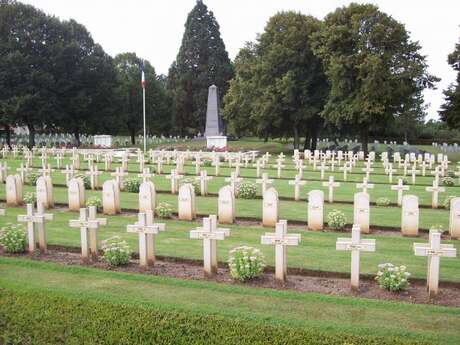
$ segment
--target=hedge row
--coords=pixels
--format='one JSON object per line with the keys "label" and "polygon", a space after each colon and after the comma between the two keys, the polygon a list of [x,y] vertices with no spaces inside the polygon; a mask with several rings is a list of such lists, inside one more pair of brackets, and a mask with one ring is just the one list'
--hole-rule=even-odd
{"label": "hedge row", "polygon": [[343,334],[332,334],[318,333],[313,330],[290,327],[283,325],[263,324],[259,321],[243,321],[212,315],[205,316],[181,311],[174,312],[136,305],[119,304],[71,296],[67,297],[60,296],[50,291],[46,293],[26,291],[15,291],[0,289],[0,344],[31,344],[35,345],[48,344],[143,344],[187,344],[262,344],[355,345],[419,345],[427,343],[409,341],[402,339],[352,336]]}

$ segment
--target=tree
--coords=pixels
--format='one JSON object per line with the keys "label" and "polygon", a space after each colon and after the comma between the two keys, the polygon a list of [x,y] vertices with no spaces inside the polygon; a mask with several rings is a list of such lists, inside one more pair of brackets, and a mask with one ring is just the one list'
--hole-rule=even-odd
{"label": "tree", "polygon": [[420,55],[420,43],[411,41],[408,33],[403,25],[373,5],[364,5],[353,3],[348,6],[340,8],[326,16],[322,29],[315,36],[314,52],[322,59],[331,88],[322,116],[329,122],[339,127],[349,123],[359,128],[363,151],[368,154],[369,129],[375,126],[383,126],[397,114],[403,113],[424,88],[431,88],[438,79],[428,73],[425,56]]}
{"label": "tree", "polygon": [[55,86],[55,91],[57,98],[57,105],[59,112],[59,118],[56,124],[62,129],[74,134],[77,146],[80,146],[80,133],[96,133],[105,129],[113,129],[114,120],[113,115],[117,110],[117,85],[116,72],[111,57],[105,53],[100,45],[95,44],[90,34],[84,26],[71,20],[62,23],[63,35],[63,44],[58,47],[55,52],[55,60],[54,73],[56,81]]}
{"label": "tree", "polygon": [[253,45],[249,45],[242,50],[235,62],[236,72],[235,79],[231,81],[229,93],[225,98],[225,117],[229,122],[229,127],[233,129],[240,128],[249,123],[256,133],[265,137],[269,136],[294,136],[294,148],[299,148],[301,134],[305,136],[305,146],[310,147],[309,142],[316,143],[317,134],[322,126],[322,120],[319,115],[323,108],[328,92],[329,86],[320,61],[313,53],[311,35],[320,29],[320,21],[310,16],[306,16],[295,12],[281,12],[270,18],[264,31]]}
{"label": "tree", "polygon": [[62,41],[60,23],[58,19],[46,15],[32,6],[9,0],[0,0],[0,56],[0,106],[2,119],[8,126],[25,125],[29,131],[29,145],[33,147],[36,129],[45,125],[53,125],[56,114],[56,97],[53,91],[55,83],[53,72],[53,67],[55,59],[54,53],[56,48]]}
{"label": "tree", "polygon": [[228,88],[228,81],[233,77],[233,68],[228,56],[224,43],[220,36],[219,26],[213,14],[202,1],[198,0],[195,6],[189,14],[187,19],[180,49],[176,59],[170,67],[168,79],[168,88],[173,98],[174,112],[174,123],[181,135],[191,134],[199,131],[204,132],[208,87],[213,84],[219,88],[219,94],[222,99]]}
{"label": "tree", "polygon": [[146,122],[150,133],[163,134],[168,132],[171,124],[171,112],[170,114],[171,102],[163,86],[163,82],[157,78],[154,68],[148,61],[137,57],[135,53],[124,53],[116,56],[114,61],[117,72],[117,76],[120,87],[121,107],[121,118],[130,135],[132,144],[135,144],[135,136],[143,127],[143,104],[141,82],[141,71],[143,65],[145,76],[146,104]]}
{"label": "tree", "polygon": [[454,84],[450,85],[448,89],[444,91],[445,99],[445,103],[441,107],[440,116],[442,121],[443,121],[450,127],[456,129],[460,129],[460,41],[456,45],[455,50],[448,57],[448,62],[457,73],[456,81]]}

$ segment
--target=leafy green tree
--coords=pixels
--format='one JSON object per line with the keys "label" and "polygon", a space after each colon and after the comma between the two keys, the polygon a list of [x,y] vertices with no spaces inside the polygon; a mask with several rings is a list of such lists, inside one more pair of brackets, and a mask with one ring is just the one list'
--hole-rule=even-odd
{"label": "leafy green tree", "polygon": [[456,83],[450,85],[448,89],[444,91],[445,99],[445,103],[441,106],[440,116],[442,120],[451,128],[460,129],[460,41],[456,45],[455,50],[448,57],[448,62],[457,73]]}
{"label": "leafy green tree", "polygon": [[301,135],[305,135],[306,146],[310,148],[309,141],[316,143],[317,134],[323,123],[322,119],[319,115],[323,109],[329,88],[327,80],[323,70],[321,61],[313,54],[312,47],[311,35],[320,29],[320,21],[310,16],[306,16],[295,12],[281,12],[270,18],[263,32],[255,44],[249,45],[241,51],[235,62],[236,76],[231,82],[229,92],[225,98],[225,116],[232,130],[239,129],[250,123],[252,128],[257,134],[265,137],[270,136],[280,137],[285,136],[293,136],[295,149],[299,147]]}
{"label": "leafy green tree", "polygon": [[176,59],[170,67],[168,79],[168,88],[173,98],[174,114],[174,124],[181,135],[191,134],[199,131],[204,132],[208,89],[213,84],[219,88],[219,94],[222,99],[228,88],[228,81],[233,77],[233,68],[228,56],[224,43],[220,35],[219,26],[213,14],[201,0],[197,0],[196,5],[189,14],[187,19],[180,49]]}
{"label": "leafy green tree", "polygon": [[144,65],[146,98],[146,121],[147,127],[150,133],[161,134],[167,134],[171,125],[171,102],[166,93],[163,82],[157,78],[154,68],[147,60],[143,60],[134,53],[123,53],[115,56],[114,61],[117,72],[117,76],[120,87],[121,109],[121,118],[130,135],[132,144],[135,144],[135,137],[143,128],[143,98],[141,84],[141,75],[142,67]]}
{"label": "leafy green tree", "polygon": [[113,116],[117,111],[117,80],[112,58],[106,54],[100,45],[95,44],[90,34],[84,26],[71,20],[62,23],[63,35],[63,42],[55,51],[55,63],[53,72],[56,80],[55,87],[59,117],[56,123],[61,129],[74,134],[77,146],[80,146],[80,133],[95,133],[105,130],[112,132],[114,120]]}
{"label": "leafy green tree", "polygon": [[0,107],[3,121],[10,126],[21,125],[27,126],[29,133],[29,146],[33,146],[36,130],[45,125],[52,126],[56,117],[56,96],[54,92],[55,80],[53,70],[56,47],[62,43],[62,33],[59,20],[53,17],[48,16],[32,6],[9,0],[0,0]]}
{"label": "leafy green tree", "polygon": [[331,86],[331,90],[322,116],[329,122],[339,127],[349,123],[359,129],[363,150],[368,153],[369,130],[376,126],[382,126],[394,119],[395,115],[403,113],[424,88],[431,88],[438,79],[428,73],[425,57],[421,55],[419,42],[411,41],[408,33],[403,25],[373,5],[353,3],[345,7],[339,8],[326,16],[322,29],[314,36],[315,40],[314,51],[322,60]]}

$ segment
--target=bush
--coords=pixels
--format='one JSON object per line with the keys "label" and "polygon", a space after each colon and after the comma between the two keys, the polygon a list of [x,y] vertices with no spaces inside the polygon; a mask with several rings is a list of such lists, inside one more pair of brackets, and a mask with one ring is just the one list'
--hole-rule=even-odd
{"label": "bush", "polygon": [[82,179],[84,184],[85,189],[89,189],[91,188],[91,184],[89,176],[88,176],[84,174],[75,174],[74,177],[76,179]]}
{"label": "bush", "polygon": [[86,202],[86,207],[95,206],[97,210],[101,210],[102,208],[102,200],[99,198],[95,196],[91,196],[93,197],[89,197]]}
{"label": "bush", "polygon": [[442,224],[435,224],[430,227],[430,231],[434,231],[438,232],[442,234],[445,232],[446,232],[446,230]]}
{"label": "bush", "polygon": [[389,198],[383,197],[379,197],[378,199],[377,197],[376,204],[378,206],[389,206],[391,202]]}
{"label": "bush", "polygon": [[26,174],[26,179],[29,185],[35,186],[38,179],[41,175],[41,174],[33,172]]}
{"label": "bush", "polygon": [[15,224],[9,223],[0,229],[0,245],[4,248],[5,252],[10,253],[20,253],[25,251],[26,243],[26,232],[21,224]]}
{"label": "bush", "polygon": [[422,339],[418,340],[404,334],[397,336],[391,334],[380,336],[370,332],[360,335],[347,330],[338,331],[310,326],[301,327],[285,322],[274,322],[263,320],[263,316],[255,313],[253,317],[241,318],[234,314],[194,312],[185,308],[171,308],[158,301],[159,307],[150,307],[139,302],[133,303],[128,297],[121,303],[112,298],[97,298],[87,293],[65,294],[58,291],[20,287],[15,289],[2,289],[0,296],[0,315],[5,316],[2,325],[2,334],[5,344],[27,344],[40,345],[62,343],[71,344],[113,344],[123,338],[123,343],[132,345],[159,344],[210,344],[229,345],[241,344],[326,345],[426,345],[434,343],[421,334],[417,336]]}
{"label": "bush", "polygon": [[103,258],[109,265],[114,266],[126,265],[129,261],[131,253],[130,248],[126,241],[122,240],[118,235],[113,237],[106,240],[102,241],[101,245],[104,253]]}
{"label": "bush", "polygon": [[446,176],[447,177],[443,177],[441,180],[442,185],[447,186],[453,186],[455,185],[455,181],[452,177]]}
{"label": "bush", "polygon": [[171,204],[165,202],[161,202],[156,208],[155,210],[157,215],[158,216],[162,218],[171,218],[173,214],[173,208]]}
{"label": "bush", "polygon": [[197,195],[201,193],[200,186],[200,182],[194,178],[184,178],[180,180],[180,186],[184,185],[185,184],[192,184],[193,188],[194,186],[195,195]]}
{"label": "bush", "polygon": [[26,192],[23,197],[24,202],[27,204],[33,204],[35,203],[37,198],[36,197],[36,193],[34,192]]}
{"label": "bush", "polygon": [[406,271],[406,266],[396,266],[390,263],[385,263],[378,266],[379,269],[375,278],[381,288],[394,292],[401,291],[407,288],[409,284],[408,280],[411,274]]}
{"label": "bush", "polygon": [[347,221],[345,214],[342,211],[335,209],[328,213],[327,218],[328,226],[334,229],[342,229],[346,225]]}
{"label": "bush", "polygon": [[403,186],[404,185],[408,185],[409,183],[407,178],[401,178]]}
{"label": "bush", "polygon": [[254,199],[256,196],[257,191],[257,187],[254,183],[247,181],[246,181],[239,183],[236,189],[236,193],[238,198],[247,199]]}
{"label": "bush", "polygon": [[262,272],[264,267],[266,266],[264,257],[260,250],[252,247],[244,246],[240,246],[242,247],[237,247],[231,250],[229,255],[228,264],[230,269],[230,273],[233,278],[237,280],[244,281],[255,278]]}
{"label": "bush", "polygon": [[203,165],[205,167],[211,167],[212,165],[212,161],[210,160],[204,160]]}
{"label": "bush", "polygon": [[450,204],[452,199],[456,197],[457,196],[449,195],[448,197],[447,195],[443,202],[443,207],[448,210],[450,209]]}
{"label": "bush", "polygon": [[131,178],[130,179],[126,179],[124,182],[124,186],[127,191],[133,193],[138,193],[140,188],[141,183],[141,179]]}

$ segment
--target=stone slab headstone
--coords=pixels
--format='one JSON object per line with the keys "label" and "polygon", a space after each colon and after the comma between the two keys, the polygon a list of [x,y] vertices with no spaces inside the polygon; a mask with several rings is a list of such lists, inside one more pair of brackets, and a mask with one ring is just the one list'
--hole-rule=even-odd
{"label": "stone slab headstone", "polygon": [[187,183],[182,185],[179,189],[178,198],[178,216],[180,220],[192,220],[196,217],[195,200],[195,193],[194,188],[191,184]]}
{"label": "stone slab headstone", "polygon": [[405,195],[402,199],[402,210],[401,231],[403,236],[418,236],[419,224],[419,206],[418,197],[414,195]]}
{"label": "stone slab headstone", "polygon": [[369,198],[369,194],[361,192],[354,195],[354,219],[353,224],[359,225],[361,232],[365,233],[369,233],[370,205]]}
{"label": "stone slab headstone", "polygon": [[231,187],[229,186],[225,186],[220,188],[218,198],[218,217],[219,223],[226,224],[230,224],[234,223],[235,219],[236,210],[235,203],[235,196]]}
{"label": "stone slab headstone", "polygon": [[320,190],[313,190],[308,193],[308,228],[312,230],[322,230],[324,225],[324,192]]}
{"label": "stone slab headstone", "polygon": [[279,203],[278,192],[272,187],[268,189],[263,193],[263,218],[262,220],[263,226],[274,227],[278,221],[279,213]]}

